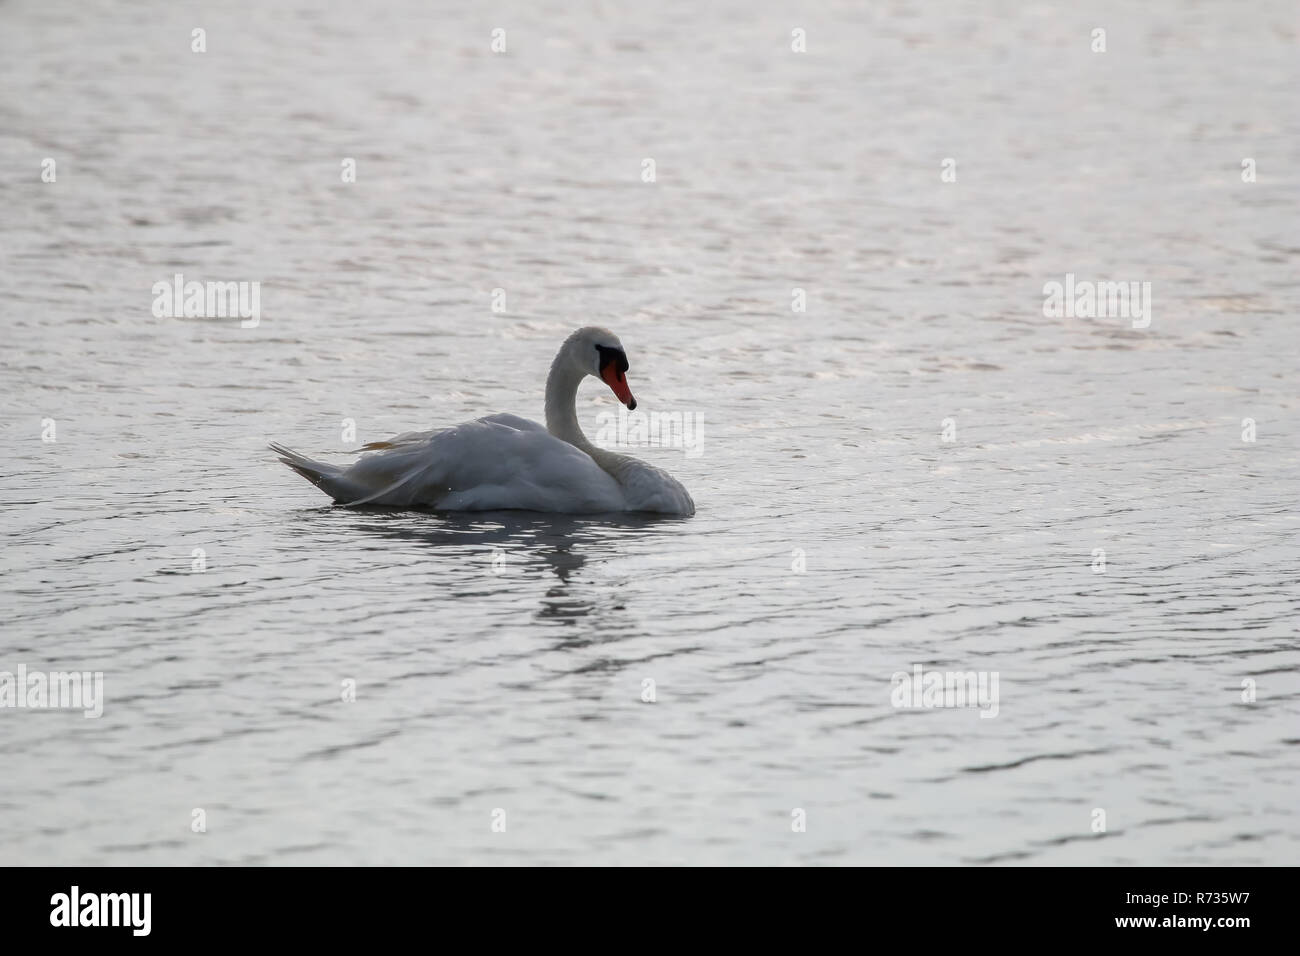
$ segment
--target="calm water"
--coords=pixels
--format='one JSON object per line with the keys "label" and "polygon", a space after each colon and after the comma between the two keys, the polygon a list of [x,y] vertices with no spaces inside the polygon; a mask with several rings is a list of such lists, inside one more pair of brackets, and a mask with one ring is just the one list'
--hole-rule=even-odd
{"label": "calm water", "polygon": [[[832,863],[1232,864],[1293,862],[1300,848],[1297,384],[1300,142],[1293,117],[1300,61],[1293,4],[1015,5],[876,5],[523,4],[229,5],[201,14],[173,4],[11,2],[0,7],[0,268],[4,550],[0,669],[103,671],[104,715],[0,709],[0,861],[7,863]],[[269,438],[327,459],[391,434],[504,410],[539,419],[546,368],[567,331],[597,322],[620,333],[642,410],[701,415],[703,453],[629,448],[680,477],[700,509],[687,521],[338,511],[263,448]],[[154,317],[152,286],[173,277],[261,282],[261,320]],[[893,707],[890,675],[921,667],[998,673],[999,709]],[[1043,317],[1044,283],[1079,279],[1151,282],[1151,319]],[[615,401],[594,381],[578,397],[589,434]]]}

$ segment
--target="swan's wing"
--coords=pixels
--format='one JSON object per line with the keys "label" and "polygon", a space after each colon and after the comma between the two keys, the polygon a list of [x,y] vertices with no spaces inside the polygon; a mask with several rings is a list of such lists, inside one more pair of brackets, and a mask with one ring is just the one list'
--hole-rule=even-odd
{"label": "swan's wing", "polygon": [[[393,450],[429,442],[433,437],[448,429],[436,429],[427,431],[402,433],[386,440],[368,443],[360,448],[362,452]],[[537,431],[549,434],[543,425],[509,413],[501,413],[481,418],[475,421],[500,424],[521,431]]]}
{"label": "swan's wing", "polygon": [[622,510],[624,501],[620,485],[584,452],[550,434],[542,426],[514,415],[489,416],[435,432],[409,433],[365,447],[369,451],[339,476],[343,487],[363,494],[335,500],[348,505],[377,504],[404,507],[418,506],[458,510],[524,509],[542,511],[592,512]]}
{"label": "swan's wing", "polygon": [[548,431],[542,424],[508,413],[499,413],[477,420],[480,421],[498,424],[521,431],[534,431],[549,435]]}
{"label": "swan's wing", "polygon": [[403,433],[385,440],[367,443],[359,450],[363,452],[382,451],[399,449],[405,446],[419,444],[427,441],[439,432],[439,429],[422,432],[411,432]]}

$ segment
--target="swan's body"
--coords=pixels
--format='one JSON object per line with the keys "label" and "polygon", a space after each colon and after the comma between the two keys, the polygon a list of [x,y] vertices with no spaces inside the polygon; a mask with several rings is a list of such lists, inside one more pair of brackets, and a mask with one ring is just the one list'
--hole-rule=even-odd
{"label": "swan's body", "polygon": [[575,404],[577,387],[588,374],[604,379],[629,408],[637,407],[623,376],[628,363],[618,338],[603,328],[583,328],[569,336],[557,354],[548,377],[546,392],[546,426],[509,414],[492,415],[440,430],[403,434],[362,448],[367,454],[348,467],[311,460],[275,442],[270,445],[288,465],[343,506],[379,505],[469,511],[516,509],[562,513],[649,512],[678,515],[694,514],[694,503],[686,489],[665,472],[634,458],[593,447],[583,434],[577,420]]}

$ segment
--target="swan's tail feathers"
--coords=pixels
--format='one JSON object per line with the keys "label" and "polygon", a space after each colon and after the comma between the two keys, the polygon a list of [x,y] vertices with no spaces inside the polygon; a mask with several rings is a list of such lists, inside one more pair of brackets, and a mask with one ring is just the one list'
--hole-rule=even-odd
{"label": "swan's tail feathers", "polygon": [[356,488],[346,479],[344,467],[311,459],[297,453],[277,442],[269,442],[268,447],[279,455],[282,462],[327,494],[340,503],[348,503],[365,493]]}

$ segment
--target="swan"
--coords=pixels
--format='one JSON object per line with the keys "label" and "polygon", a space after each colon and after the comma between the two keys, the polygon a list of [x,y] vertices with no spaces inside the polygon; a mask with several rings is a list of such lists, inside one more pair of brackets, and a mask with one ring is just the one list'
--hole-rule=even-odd
{"label": "swan", "polygon": [[607,329],[587,326],[572,333],[557,351],[546,382],[545,409],[546,426],[511,414],[495,414],[440,430],[407,433],[362,447],[363,455],[349,467],[309,459],[274,441],[268,444],[284,463],[333,498],[336,504],[353,507],[369,505],[461,511],[518,510],[567,513],[642,512],[688,516],[696,510],[688,490],[664,471],[632,457],[597,448],[587,440],[579,425],[575,405],[577,389],[586,375],[600,378],[630,411],[638,407],[624,375],[630,366],[619,338]]}

